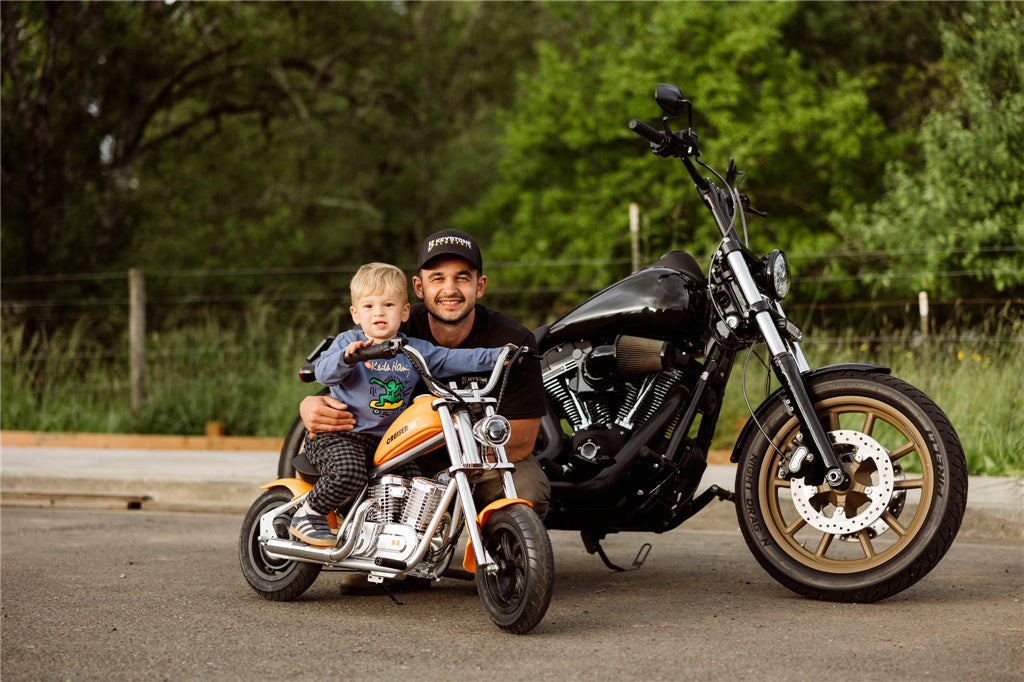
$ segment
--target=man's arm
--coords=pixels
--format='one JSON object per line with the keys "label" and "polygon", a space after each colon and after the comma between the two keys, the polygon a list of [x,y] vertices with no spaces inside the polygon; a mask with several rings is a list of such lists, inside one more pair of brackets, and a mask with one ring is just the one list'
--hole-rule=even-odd
{"label": "man's arm", "polygon": [[504,446],[508,460],[513,463],[524,459],[531,454],[534,449],[541,421],[539,417],[537,418],[510,420],[511,434],[509,442]]}
{"label": "man's arm", "polygon": [[348,409],[347,405],[328,395],[310,395],[301,401],[299,410],[301,418],[306,429],[313,435],[327,432],[352,430],[356,422],[352,413]]}

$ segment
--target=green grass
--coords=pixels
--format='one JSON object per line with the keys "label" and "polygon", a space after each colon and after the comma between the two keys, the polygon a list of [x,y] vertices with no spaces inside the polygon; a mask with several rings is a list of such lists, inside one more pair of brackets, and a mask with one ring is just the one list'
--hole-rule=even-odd
{"label": "green grass", "polygon": [[229,435],[282,437],[297,413],[297,405],[304,396],[316,391],[319,386],[302,384],[296,376],[306,354],[323,334],[301,323],[272,333],[265,317],[258,311],[249,313],[237,325],[225,325],[209,317],[174,330],[152,334],[147,341],[146,406],[134,413],[131,408],[127,343],[126,338],[115,353],[96,340],[99,331],[84,323],[44,338],[25,339],[21,328],[3,327],[0,349],[0,423],[3,429],[31,431],[202,435],[208,422],[221,422]]}
{"label": "green grass", "polygon": [[[802,345],[812,367],[847,362],[865,362],[889,367],[894,375],[924,390],[946,414],[961,438],[971,475],[1024,476],[1024,354],[1024,323],[1019,321],[998,327],[993,334],[984,337],[965,335],[956,340],[937,340],[925,346],[916,335],[894,335],[882,340],[864,340],[851,335],[819,340],[810,339]],[[738,360],[727,393],[714,448],[730,450],[737,432],[737,425],[749,415],[741,391],[742,355]],[[752,359],[748,366],[747,396],[754,407],[763,399],[765,370],[758,361]]]}
{"label": "green grass", "polygon": [[[298,401],[320,387],[300,383],[295,375],[306,354],[324,334],[323,324],[301,316],[284,324],[258,308],[245,313],[232,325],[206,316],[175,329],[151,334],[147,341],[147,404],[135,414],[130,408],[127,339],[104,343],[98,339],[113,336],[108,328],[85,322],[44,337],[27,338],[21,326],[4,325],[0,337],[0,425],[5,430],[202,435],[207,421],[221,422],[229,435],[282,437],[296,414]],[[971,474],[1024,476],[1024,356],[1021,352],[1024,326],[1020,320],[993,330],[986,338],[935,341],[926,349],[911,335],[868,341],[852,336],[809,341],[803,346],[812,366],[855,361],[890,366],[894,374],[925,390],[950,417],[964,445]],[[740,391],[741,356],[726,398],[714,448],[731,449],[740,422],[748,415]],[[752,360],[746,391],[755,406],[763,392],[764,370]]]}

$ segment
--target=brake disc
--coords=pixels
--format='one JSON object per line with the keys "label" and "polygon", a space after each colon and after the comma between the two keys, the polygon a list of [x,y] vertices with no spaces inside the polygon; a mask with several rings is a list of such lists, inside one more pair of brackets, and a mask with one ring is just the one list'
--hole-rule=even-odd
{"label": "brake disc", "polygon": [[[894,518],[899,518],[905,505],[906,495],[906,490],[899,490],[894,493],[890,502],[886,508],[889,514]],[[890,529],[889,525],[885,520],[881,518],[867,528],[868,538],[873,539]],[[893,463],[895,482],[905,480],[906,476],[903,472],[899,463]],[[857,533],[840,536],[839,539],[846,542],[860,542]]]}
{"label": "brake disc", "polygon": [[[823,532],[838,535],[848,535],[872,526],[876,533],[881,532],[876,525],[892,499],[896,478],[892,462],[887,451],[875,440],[862,432],[850,430],[837,430],[829,433],[830,438],[839,448],[851,451],[852,466],[859,470],[873,463],[875,470],[871,475],[871,484],[844,492],[831,490],[826,486],[821,487],[805,484],[804,478],[793,478],[790,483],[793,502],[800,516],[813,527]],[[848,498],[852,493],[860,496],[854,515],[847,516]]]}

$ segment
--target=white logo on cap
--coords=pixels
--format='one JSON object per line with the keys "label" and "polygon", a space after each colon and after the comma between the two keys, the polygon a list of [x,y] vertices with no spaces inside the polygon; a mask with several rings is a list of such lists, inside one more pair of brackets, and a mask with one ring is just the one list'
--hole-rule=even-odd
{"label": "white logo on cap", "polygon": [[445,236],[430,241],[428,245],[428,252],[432,251],[435,246],[440,246],[448,244],[452,244],[463,247],[472,252],[472,242],[466,239],[454,236]]}

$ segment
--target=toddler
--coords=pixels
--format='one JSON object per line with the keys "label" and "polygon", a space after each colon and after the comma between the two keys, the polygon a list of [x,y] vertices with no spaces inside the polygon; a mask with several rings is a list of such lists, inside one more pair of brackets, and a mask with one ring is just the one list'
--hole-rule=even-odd
{"label": "toddler", "polygon": [[[322,474],[295,515],[289,530],[292,535],[310,545],[328,547],[336,545],[337,536],[324,517],[368,483],[367,463],[388,427],[410,401],[419,376],[404,355],[350,365],[345,364],[344,357],[355,350],[400,336],[399,327],[409,316],[407,281],[403,272],[395,266],[382,263],[371,263],[361,267],[353,277],[350,285],[352,304],[350,311],[359,328],[340,334],[315,363],[316,380],[329,387],[331,396],[346,404],[357,420],[353,430],[306,435],[305,454]],[[419,339],[409,339],[407,343],[422,354],[431,372],[438,376],[477,373],[493,368],[501,348],[449,349],[436,346]],[[415,464],[409,463],[392,473],[402,476],[419,475]]]}

